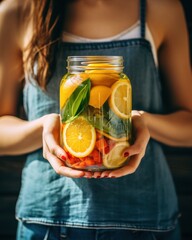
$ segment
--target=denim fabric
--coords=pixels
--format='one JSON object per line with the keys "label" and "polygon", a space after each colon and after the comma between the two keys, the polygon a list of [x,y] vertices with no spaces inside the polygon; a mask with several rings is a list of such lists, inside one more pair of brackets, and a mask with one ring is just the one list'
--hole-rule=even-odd
{"label": "denim fabric", "polygon": [[[22,186],[17,204],[16,213],[17,218],[23,221],[28,221],[33,223],[54,224],[72,227],[128,229],[151,230],[166,231],[174,228],[178,217],[178,207],[176,195],[171,175],[161,145],[154,140],[150,140],[145,155],[139,167],[135,173],[130,175],[115,179],[74,179],[57,175],[48,162],[42,155],[42,148],[29,154],[23,170],[22,179]],[[130,79],[133,87],[133,109],[142,110],[154,113],[163,113],[162,87],[158,72],[154,62],[150,44],[148,41],[142,38],[119,41],[98,43],[60,43],[57,58],[57,66],[51,79],[47,87],[47,92],[42,91],[37,85],[28,82],[24,90],[24,103],[27,114],[30,121],[50,113],[59,113],[59,84],[62,77],[66,72],[66,60],[67,56],[78,55],[112,55],[123,56],[124,60],[124,71]]]}
{"label": "denim fabric", "polygon": [[180,240],[180,230],[179,225],[173,230],[167,232],[159,233],[161,232],[156,232],[148,231],[150,232],[142,231],[125,230],[103,229],[90,229],[70,228],[59,226],[49,226],[37,224],[29,224],[20,222],[17,234],[17,240],[59,240],[57,239],[64,240]]}

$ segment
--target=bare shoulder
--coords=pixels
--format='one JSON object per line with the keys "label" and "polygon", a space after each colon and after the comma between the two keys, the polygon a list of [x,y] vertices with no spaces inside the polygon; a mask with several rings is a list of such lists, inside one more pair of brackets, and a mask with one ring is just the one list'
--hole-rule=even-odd
{"label": "bare shoulder", "polygon": [[[148,0],[148,13],[147,11],[149,25],[150,25],[154,36],[157,40],[159,47],[165,39],[166,39],[167,35],[171,34],[174,30],[177,30],[177,28],[181,30],[185,27],[185,16],[184,11],[182,5],[179,0]],[[157,34],[157,30],[158,28],[158,32]]]}
{"label": "bare shoulder", "polygon": [[17,23],[20,16],[24,14],[24,10],[25,12],[28,6],[29,8],[29,1],[25,1],[24,4],[22,0],[5,0],[7,1],[3,1],[0,5],[0,13],[1,21],[3,20],[10,23],[13,22]]}
{"label": "bare shoulder", "polygon": [[182,5],[180,1],[178,0],[148,0],[148,6],[152,8],[150,9],[153,10],[153,13],[158,15],[159,16],[163,14],[165,16],[169,17],[174,15],[178,13],[181,13],[182,9]]}
{"label": "bare shoulder", "polygon": [[25,1],[21,0],[5,0],[7,1],[3,1],[0,5],[0,41],[8,41],[6,40],[12,41],[11,40],[20,45],[22,41],[20,40],[24,37],[25,33],[26,28],[27,30],[27,25],[29,21],[26,21],[29,15],[31,6],[30,1],[26,0]]}

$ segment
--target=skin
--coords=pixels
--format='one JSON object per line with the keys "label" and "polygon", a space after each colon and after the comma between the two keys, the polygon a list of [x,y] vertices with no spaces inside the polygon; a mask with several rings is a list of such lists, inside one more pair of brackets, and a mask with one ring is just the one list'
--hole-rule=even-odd
{"label": "skin", "polygon": [[[18,14],[22,13],[28,15],[27,8],[23,9],[23,1],[7,0],[0,5],[0,100],[1,104],[0,113],[0,130],[1,134],[0,143],[0,155],[14,155],[26,153],[33,151],[43,146],[43,154],[58,174],[70,177],[96,177],[120,177],[135,172],[145,152],[149,137],[171,146],[192,146],[192,100],[191,96],[192,88],[191,70],[189,56],[189,45],[186,25],[183,10],[178,0],[148,0],[147,23],[153,36],[158,56],[159,67],[163,75],[164,82],[169,98],[170,103],[175,111],[169,114],[163,115],[144,112],[140,109],[132,112],[135,137],[136,139],[133,145],[126,150],[131,158],[129,165],[117,170],[92,173],[71,169],[65,166],[63,159],[67,157],[65,152],[59,145],[58,135],[59,129],[59,115],[55,114],[49,114],[30,122],[22,120],[15,116],[21,87],[21,81],[24,76],[24,69],[23,60],[27,54],[24,50],[28,43],[33,30],[30,22],[24,21],[18,22]],[[68,6],[66,12],[63,29],[73,34],[88,38],[103,38],[112,36],[126,29],[136,22],[139,18],[139,0],[132,1],[118,0],[77,0],[71,2]]]}

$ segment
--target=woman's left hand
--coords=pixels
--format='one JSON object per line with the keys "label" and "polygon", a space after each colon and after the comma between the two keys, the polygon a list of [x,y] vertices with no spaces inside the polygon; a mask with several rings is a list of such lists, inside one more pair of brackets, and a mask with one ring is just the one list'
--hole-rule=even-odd
{"label": "woman's left hand", "polygon": [[148,129],[145,124],[143,119],[141,115],[138,111],[132,111],[132,117],[133,133],[135,141],[134,142],[130,147],[128,147],[124,153],[126,156],[130,158],[127,164],[127,165],[116,170],[110,170],[104,171],[100,173],[98,172],[94,173],[92,177],[99,178],[112,178],[121,177],[130,174],[134,173],[137,169],[142,159],[145,154],[146,149],[150,136]]}

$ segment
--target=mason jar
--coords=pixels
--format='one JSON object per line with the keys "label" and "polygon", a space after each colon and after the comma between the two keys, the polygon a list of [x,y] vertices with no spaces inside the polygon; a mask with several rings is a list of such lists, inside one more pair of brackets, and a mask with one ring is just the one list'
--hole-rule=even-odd
{"label": "mason jar", "polygon": [[132,99],[132,90],[131,83],[127,76],[123,71],[123,58],[120,56],[69,56],[67,60],[67,73],[62,79],[60,85],[60,114],[61,118],[60,137],[60,144],[67,154],[66,165],[71,168],[92,171],[101,171],[111,169],[115,169],[121,167],[127,163],[128,157],[123,154],[131,143],[131,121]]}

